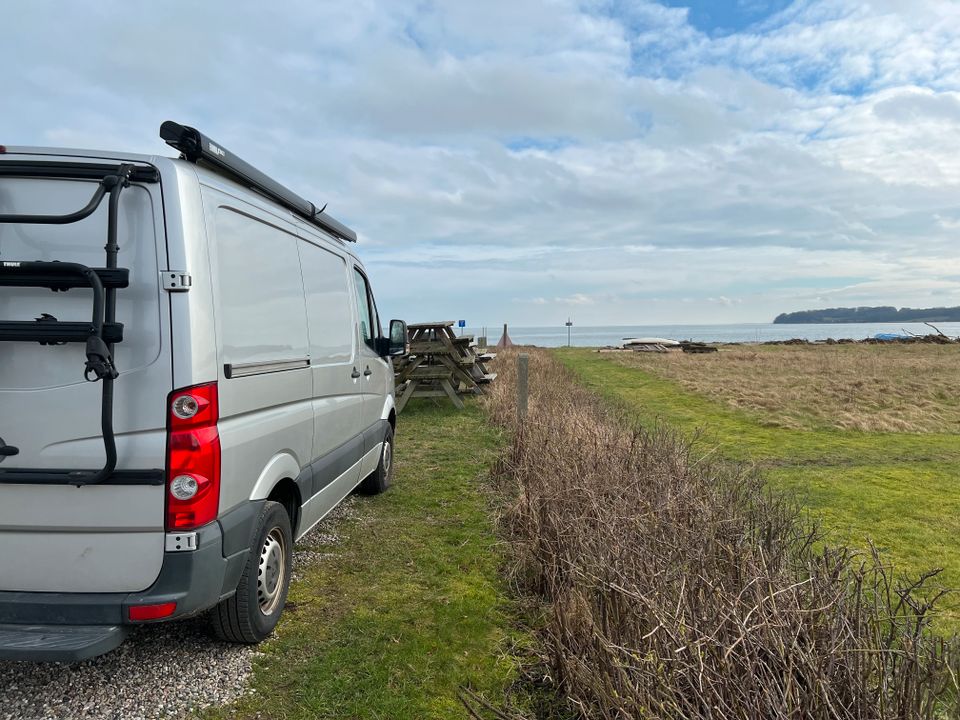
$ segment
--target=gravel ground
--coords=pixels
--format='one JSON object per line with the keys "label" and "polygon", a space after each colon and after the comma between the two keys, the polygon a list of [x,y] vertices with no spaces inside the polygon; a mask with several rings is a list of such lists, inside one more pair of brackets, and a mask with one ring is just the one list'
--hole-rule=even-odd
{"label": "gravel ground", "polygon": [[[158,720],[185,715],[202,708],[230,703],[246,693],[256,648],[219,642],[210,635],[204,618],[137,628],[125,643],[112,653],[76,664],[45,664],[0,662],[0,720]],[[355,499],[351,496],[297,544],[293,566],[299,570],[322,561],[329,554],[315,549],[339,542],[337,528],[341,520],[355,514]]]}

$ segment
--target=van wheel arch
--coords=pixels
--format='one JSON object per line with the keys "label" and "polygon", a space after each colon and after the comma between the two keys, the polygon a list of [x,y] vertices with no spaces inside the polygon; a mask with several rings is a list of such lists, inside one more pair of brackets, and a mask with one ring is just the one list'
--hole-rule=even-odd
{"label": "van wheel arch", "polygon": [[284,478],[277,483],[273,488],[267,498],[268,501],[276,502],[282,505],[286,511],[290,520],[290,524],[294,537],[297,537],[301,514],[302,500],[299,488],[294,480],[290,478]]}
{"label": "van wheel arch", "polygon": [[358,485],[357,489],[360,494],[373,495],[385,492],[392,485],[393,471],[393,454],[394,432],[393,425],[387,423],[381,448],[380,459],[377,468]]}

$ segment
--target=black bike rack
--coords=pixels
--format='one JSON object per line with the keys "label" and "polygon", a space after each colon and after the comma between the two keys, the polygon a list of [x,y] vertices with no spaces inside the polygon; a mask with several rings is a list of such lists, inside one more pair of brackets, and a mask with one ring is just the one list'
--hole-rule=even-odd
{"label": "black bike rack", "polygon": [[[139,167],[131,164],[109,165],[86,163],[26,162],[2,162],[0,166],[0,176],[98,179],[99,183],[90,201],[78,211],[62,215],[0,214],[0,223],[61,225],[75,223],[92,215],[109,194],[105,268],[94,268],[73,262],[0,260],[0,286],[48,288],[55,292],[79,288],[90,288],[94,294],[91,322],[62,322],[47,314],[32,321],[0,321],[0,342],[37,342],[44,345],[71,343],[86,343],[85,379],[92,382],[102,381],[101,424],[106,464],[99,470],[0,469],[0,482],[63,483],[82,485],[121,480],[120,475],[131,475],[131,480],[154,484],[157,480],[156,471],[115,472],[117,458],[113,419],[114,382],[119,374],[114,363],[114,344],[123,340],[123,324],[116,322],[116,290],[128,287],[130,270],[116,267],[119,248],[117,241],[119,200],[121,192],[131,181],[156,182],[160,179],[155,169]],[[16,455],[17,448],[5,445],[3,454]]]}

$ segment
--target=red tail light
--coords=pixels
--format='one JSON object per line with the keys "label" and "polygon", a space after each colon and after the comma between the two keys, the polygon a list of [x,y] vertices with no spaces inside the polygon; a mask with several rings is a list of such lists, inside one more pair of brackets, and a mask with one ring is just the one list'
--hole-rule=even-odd
{"label": "red tail light", "polygon": [[171,616],[176,611],[176,602],[167,602],[167,603],[144,605],[133,605],[128,607],[128,618],[132,621],[146,621],[159,619]]}
{"label": "red tail light", "polygon": [[220,495],[220,445],[217,427],[218,416],[218,401],[216,382],[173,391],[168,398],[167,480],[166,495],[166,527],[168,531],[192,530],[213,520],[217,517]]}

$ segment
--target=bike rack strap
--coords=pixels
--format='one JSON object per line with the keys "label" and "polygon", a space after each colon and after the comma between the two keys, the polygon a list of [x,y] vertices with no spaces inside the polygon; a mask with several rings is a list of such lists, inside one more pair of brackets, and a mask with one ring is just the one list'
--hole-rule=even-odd
{"label": "bike rack strap", "polygon": [[[46,319],[30,321],[0,321],[0,342],[38,342],[42,344],[85,343],[89,337],[96,334],[91,322],[64,322]],[[124,323],[103,323],[102,338],[105,343],[117,343],[123,340]]]}
{"label": "bike rack strap", "polygon": [[78,486],[101,483],[108,485],[161,485],[165,483],[165,473],[163,469],[143,470],[114,470],[108,478],[98,481],[94,481],[100,470],[76,470],[11,468],[0,470],[0,484],[23,484],[74,485]]}
{"label": "bike rack strap", "polygon": [[[59,291],[82,287],[89,288],[91,284],[86,277],[77,272],[75,264],[56,261],[21,261],[17,262],[5,261],[0,263],[0,286],[13,287],[39,287]],[[129,270],[125,268],[89,268],[99,276],[103,288],[126,288],[129,284]]]}

